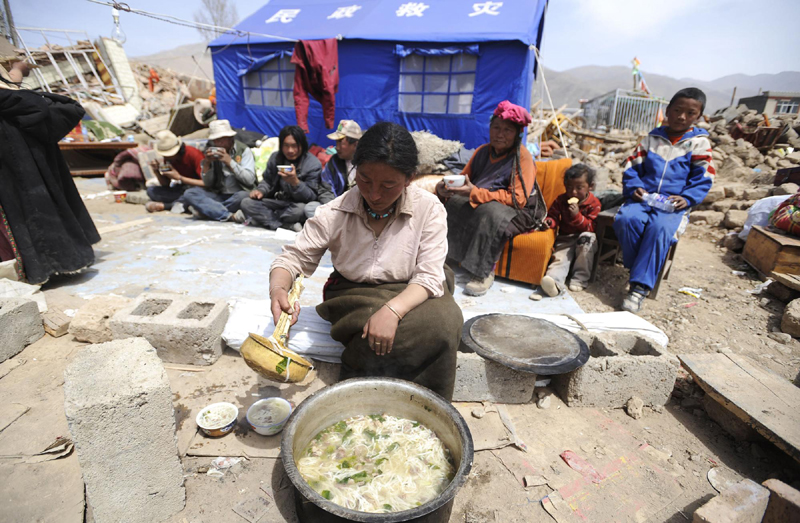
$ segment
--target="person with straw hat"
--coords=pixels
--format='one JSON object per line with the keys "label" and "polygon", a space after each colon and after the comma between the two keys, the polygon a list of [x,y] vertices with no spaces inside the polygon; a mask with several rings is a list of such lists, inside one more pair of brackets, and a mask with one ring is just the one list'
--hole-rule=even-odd
{"label": "person with straw hat", "polygon": [[237,212],[242,201],[256,185],[255,160],[252,152],[245,144],[235,139],[236,133],[231,127],[228,120],[214,120],[209,125],[210,133],[204,159],[201,164],[204,187],[190,187],[184,194],[184,202],[195,217],[221,221],[244,221],[244,216]]}
{"label": "person with straw hat", "polygon": [[151,201],[146,204],[147,212],[156,212],[166,210],[172,210],[178,214],[184,210],[183,198],[184,192],[190,187],[203,187],[204,183],[201,176],[202,170],[201,166],[204,156],[202,152],[196,148],[185,144],[172,132],[167,129],[157,132],[155,149],[164,159],[163,164],[156,161],[151,162],[151,166],[158,180],[160,185],[147,187],[147,194]]}

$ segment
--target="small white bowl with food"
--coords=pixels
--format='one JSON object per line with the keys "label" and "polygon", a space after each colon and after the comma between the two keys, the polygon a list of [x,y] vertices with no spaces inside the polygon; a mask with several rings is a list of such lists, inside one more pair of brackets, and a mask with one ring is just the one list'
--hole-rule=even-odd
{"label": "small white bowl with food", "polygon": [[258,400],[247,411],[247,420],[252,429],[259,434],[267,436],[275,435],[281,431],[293,410],[292,405],[285,399],[277,397]]}
{"label": "small white bowl with food", "polygon": [[238,416],[238,408],[231,403],[223,402],[212,404],[202,409],[196,418],[196,423],[201,430],[207,435],[213,437],[218,437],[223,436],[232,431],[236,423]]}
{"label": "small white bowl with food", "polygon": [[464,185],[466,180],[466,175],[456,175],[452,174],[450,175],[446,175],[443,177],[446,188],[455,188],[460,187]]}

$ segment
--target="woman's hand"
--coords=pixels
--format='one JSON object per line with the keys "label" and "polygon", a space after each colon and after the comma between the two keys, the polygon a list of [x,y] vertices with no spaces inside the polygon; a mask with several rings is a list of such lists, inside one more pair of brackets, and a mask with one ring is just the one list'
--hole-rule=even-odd
{"label": "woman's hand", "polygon": [[469,198],[472,190],[475,186],[471,182],[468,177],[467,177],[463,186],[450,188],[445,187],[444,192],[447,197],[451,197],[457,195],[461,195]]}
{"label": "woman's hand", "polygon": [[378,311],[371,316],[365,325],[363,330],[362,339],[367,338],[370,348],[379,356],[385,355],[391,352],[396,332],[399,322],[398,316],[386,307],[381,307]]}
{"label": "woman's hand", "polygon": [[643,188],[641,187],[637,187],[634,192],[631,194],[633,201],[638,202],[642,202],[644,198],[647,194],[647,191]]}
{"label": "woman's hand", "polygon": [[293,310],[289,304],[288,297],[288,293],[285,289],[276,287],[271,291],[271,311],[273,315],[274,324],[277,325],[280,317],[283,312],[293,315],[292,317],[290,325],[294,325],[297,322],[300,311],[300,307],[299,300],[295,302]]}
{"label": "woman's hand", "polygon": [[676,211],[682,210],[688,207],[688,203],[686,199],[681,196],[677,195],[672,195],[667,198],[674,206]]}

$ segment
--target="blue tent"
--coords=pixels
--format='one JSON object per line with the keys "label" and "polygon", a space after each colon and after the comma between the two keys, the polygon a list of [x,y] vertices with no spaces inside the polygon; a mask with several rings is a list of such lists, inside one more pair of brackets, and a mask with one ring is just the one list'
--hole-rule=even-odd
{"label": "blue tent", "polygon": [[[336,98],[336,120],[353,119],[365,128],[379,121],[394,121],[412,130],[429,130],[440,137],[462,141],[470,148],[488,142],[488,121],[497,103],[506,99],[529,108],[536,67],[534,48],[540,46],[547,0],[466,1],[462,0],[350,0],[273,0],[235,27],[252,34],[226,34],[211,42],[219,116],[230,120],[233,125],[275,136],[283,126],[296,123],[292,95],[294,65],[289,62],[295,41],[339,38],[339,89]],[[310,142],[328,144],[321,105],[312,98],[309,110]]]}

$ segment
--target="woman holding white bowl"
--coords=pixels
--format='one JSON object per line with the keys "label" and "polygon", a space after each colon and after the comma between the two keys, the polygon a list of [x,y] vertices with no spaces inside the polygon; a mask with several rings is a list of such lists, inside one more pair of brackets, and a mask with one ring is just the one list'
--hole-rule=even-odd
{"label": "woman holding white bowl", "polygon": [[546,214],[546,208],[536,181],[536,172],[532,156],[522,143],[522,133],[531,120],[528,110],[504,100],[496,108],[490,124],[490,142],[478,147],[461,174],[465,176],[463,184],[459,184],[459,178],[447,178],[436,185],[436,192],[447,208],[449,258],[471,273],[472,278],[463,292],[468,295],[481,296],[488,291],[494,280],[494,267],[506,242],[514,236],[539,227]]}

